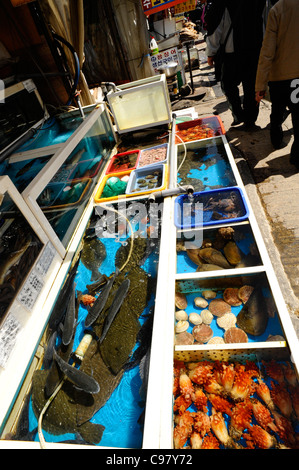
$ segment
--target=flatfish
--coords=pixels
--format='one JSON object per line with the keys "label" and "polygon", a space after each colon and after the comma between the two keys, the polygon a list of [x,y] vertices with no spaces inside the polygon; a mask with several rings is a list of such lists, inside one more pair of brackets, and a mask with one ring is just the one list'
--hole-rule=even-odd
{"label": "flatfish", "polygon": [[91,271],[91,281],[95,281],[100,277],[99,268],[105,259],[107,255],[106,249],[104,244],[98,238],[94,237],[95,238],[87,238],[85,239],[81,254],[81,260],[83,264],[87,269]]}
{"label": "flatfish", "polygon": [[[43,419],[43,429],[54,435],[58,435],[68,433],[78,433],[87,443],[95,444],[100,442],[104,429],[103,425],[85,422],[80,426],[77,421],[77,400],[76,396],[77,392],[76,388],[66,379],[64,384],[46,412]],[[47,400],[44,393],[44,389],[48,371],[43,370],[39,370],[34,373],[32,382],[33,388],[32,399],[33,409],[36,416],[39,416]],[[85,393],[89,400],[93,400],[93,395]]]}

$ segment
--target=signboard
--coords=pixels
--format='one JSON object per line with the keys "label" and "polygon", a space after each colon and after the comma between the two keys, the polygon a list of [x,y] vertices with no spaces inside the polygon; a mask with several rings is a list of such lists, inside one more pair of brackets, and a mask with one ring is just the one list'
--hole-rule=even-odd
{"label": "signboard", "polygon": [[198,0],[186,0],[188,1],[183,1],[183,2],[179,4],[174,6],[175,15],[186,12],[196,9],[197,1]]}
{"label": "signboard", "polygon": [[174,62],[179,63],[179,58],[178,49],[175,47],[172,48],[158,53],[152,56],[151,57],[151,62],[154,69],[155,73],[159,73],[159,72],[158,68],[166,65],[170,62]]}
{"label": "signboard", "polygon": [[185,1],[183,0],[141,0],[144,12],[147,16],[156,13],[165,9],[173,7],[173,6],[181,3]]}

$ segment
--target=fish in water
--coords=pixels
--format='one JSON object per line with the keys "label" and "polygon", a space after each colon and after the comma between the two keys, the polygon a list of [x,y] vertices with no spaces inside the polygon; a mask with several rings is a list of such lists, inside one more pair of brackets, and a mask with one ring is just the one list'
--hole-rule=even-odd
{"label": "fish in water", "polygon": [[99,344],[101,344],[105,338],[110,327],[121,306],[122,303],[128,292],[130,285],[130,281],[129,279],[125,279],[118,289],[114,297],[114,298],[107,315],[105,319],[103,330],[101,336],[99,340]]}
{"label": "fish in water", "polygon": [[129,361],[124,365],[124,369],[127,370],[134,368],[137,364],[141,362],[142,359],[150,348],[152,336],[153,320],[153,307],[148,315],[146,320],[141,327],[138,333],[137,338],[137,342],[139,343],[139,347],[135,350],[132,357],[130,361]]}
{"label": "fish in water", "polygon": [[237,316],[237,326],[243,330],[248,334],[256,336],[263,334],[267,326],[268,320],[267,304],[263,295],[261,287],[256,287],[243,307]]}
{"label": "fish in water", "polygon": [[84,242],[81,254],[81,260],[83,264],[87,269],[91,271],[91,281],[95,281],[100,277],[99,268],[105,259],[107,255],[106,249],[104,244],[97,238],[87,238]]}
{"label": "fish in water", "polygon": [[28,171],[29,171],[29,170],[35,162],[35,159],[32,159],[19,170],[16,175],[16,178],[18,178],[24,174]]}
{"label": "fish in water", "polygon": [[63,374],[79,389],[91,394],[98,393],[100,389],[100,387],[98,383],[93,377],[88,375],[75,367],[74,367],[66,362],[58,355],[54,348],[54,358]]}
{"label": "fish in water", "polygon": [[110,292],[115,279],[117,275],[118,271],[116,271],[108,281],[107,283],[89,311],[87,316],[85,320],[85,327],[88,327],[87,328],[93,324],[99,317],[103,310],[105,306]]}
{"label": "fish in water", "polygon": [[32,241],[32,240],[31,236],[28,236],[23,246],[19,249],[14,250],[8,254],[2,263],[0,267],[0,286],[4,281],[6,276],[12,267],[18,263],[22,257],[23,255],[29,247]]}
{"label": "fish in water", "polygon": [[69,169],[70,168],[74,165],[79,162],[82,156],[86,151],[86,149],[84,146],[83,148],[79,150],[75,153],[73,154],[67,159],[65,168]]}
{"label": "fish in water", "polygon": [[56,330],[64,315],[72,292],[72,288],[75,277],[77,273],[78,265],[80,260],[79,258],[71,269],[63,286],[61,290],[58,298],[52,311],[49,322],[49,328],[52,330]]}
{"label": "fish in water", "polygon": [[64,322],[63,326],[62,343],[67,346],[70,342],[73,336],[76,324],[76,297],[75,284],[73,284],[72,289],[71,295],[68,303]]}
{"label": "fish in water", "polygon": [[108,278],[104,273],[98,280],[91,284],[87,285],[86,286],[87,289],[90,295],[94,295],[97,294],[108,281]]}
{"label": "fish in water", "polygon": [[47,347],[45,351],[43,361],[43,365],[44,369],[48,370],[50,367],[52,363],[53,357],[53,353],[56,343],[57,335],[57,331],[54,331],[51,335],[49,339]]}

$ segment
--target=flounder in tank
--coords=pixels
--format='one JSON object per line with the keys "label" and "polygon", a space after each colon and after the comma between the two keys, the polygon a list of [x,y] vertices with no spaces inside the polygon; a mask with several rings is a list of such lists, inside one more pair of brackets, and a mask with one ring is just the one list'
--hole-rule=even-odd
{"label": "flounder in tank", "polygon": [[[93,321],[86,331],[85,319],[93,307],[79,303],[82,294],[76,293],[77,308],[79,313],[73,338],[70,344],[55,346],[54,359],[50,369],[39,370],[34,373],[32,387],[32,402],[35,418],[39,418],[49,397],[45,392],[54,379],[55,387],[63,378],[63,385],[42,417],[42,428],[47,440],[61,441],[68,434],[74,434],[86,443],[114,446],[140,447],[142,440],[142,429],[137,420],[142,413],[136,393],[131,387],[138,383],[137,393],[142,387],[138,364],[146,352],[142,350],[137,363],[133,352],[139,340],[143,343],[144,335],[138,335],[143,319],[143,315],[151,305],[156,285],[156,278],[140,265],[147,252],[148,239],[130,235],[115,253],[115,257],[110,256],[110,245],[119,245],[113,240],[100,240],[107,245],[107,259],[102,266],[110,260],[110,272],[103,272],[103,278],[96,289],[94,306],[110,281],[109,295],[99,315],[93,315]],[[79,260],[76,275],[68,289],[72,290],[73,282],[83,292],[87,291],[87,284],[91,289],[90,277],[83,274],[87,271],[83,263]],[[74,351],[87,331],[91,336],[84,355],[78,363]],[[99,385],[99,390],[92,393],[84,386],[90,381],[89,376]],[[121,398],[121,404],[116,402],[128,392],[128,399]],[[123,410],[124,415],[120,417],[119,404]],[[129,365],[131,356],[134,364],[133,368]],[[133,411],[128,412],[125,407],[133,407]],[[109,399],[109,407],[104,407]],[[90,225],[87,232],[90,237]],[[53,393],[53,384],[49,390]],[[129,421],[135,417],[135,423]],[[80,377],[77,372],[85,374]],[[71,379],[75,373],[75,380]],[[120,420],[122,425],[117,425]],[[63,363],[63,375],[61,368]]]}

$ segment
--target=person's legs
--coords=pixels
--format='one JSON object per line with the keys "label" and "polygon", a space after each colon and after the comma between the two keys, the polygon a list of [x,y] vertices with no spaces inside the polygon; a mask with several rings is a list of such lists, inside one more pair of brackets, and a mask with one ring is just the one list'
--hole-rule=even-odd
{"label": "person's legs", "polygon": [[234,52],[230,54],[225,54],[224,61],[222,69],[221,86],[222,90],[225,95],[227,99],[228,105],[232,113],[234,120],[234,124],[237,124],[243,122],[243,111],[239,94],[238,86],[240,82],[238,70]]}
{"label": "person's legs", "polygon": [[287,81],[279,81],[275,82],[269,82],[269,89],[272,106],[271,105],[270,126],[270,136],[273,147],[277,149],[281,147],[283,135],[282,126],[287,105],[289,101]]}
{"label": "person's legs", "polygon": [[244,121],[246,126],[254,126],[258,116],[259,110],[259,105],[255,99],[255,82],[256,76],[257,62],[258,58],[252,57],[247,56],[240,60],[241,74],[243,89],[243,99]]}
{"label": "person's legs", "polygon": [[[291,112],[293,128],[294,143],[292,144],[290,161],[294,164],[299,168],[299,90],[297,93],[295,88],[292,85],[293,80],[290,80],[290,86],[289,90],[290,92],[289,97],[290,97],[288,106]],[[296,79],[294,85],[298,84],[298,79]]]}

